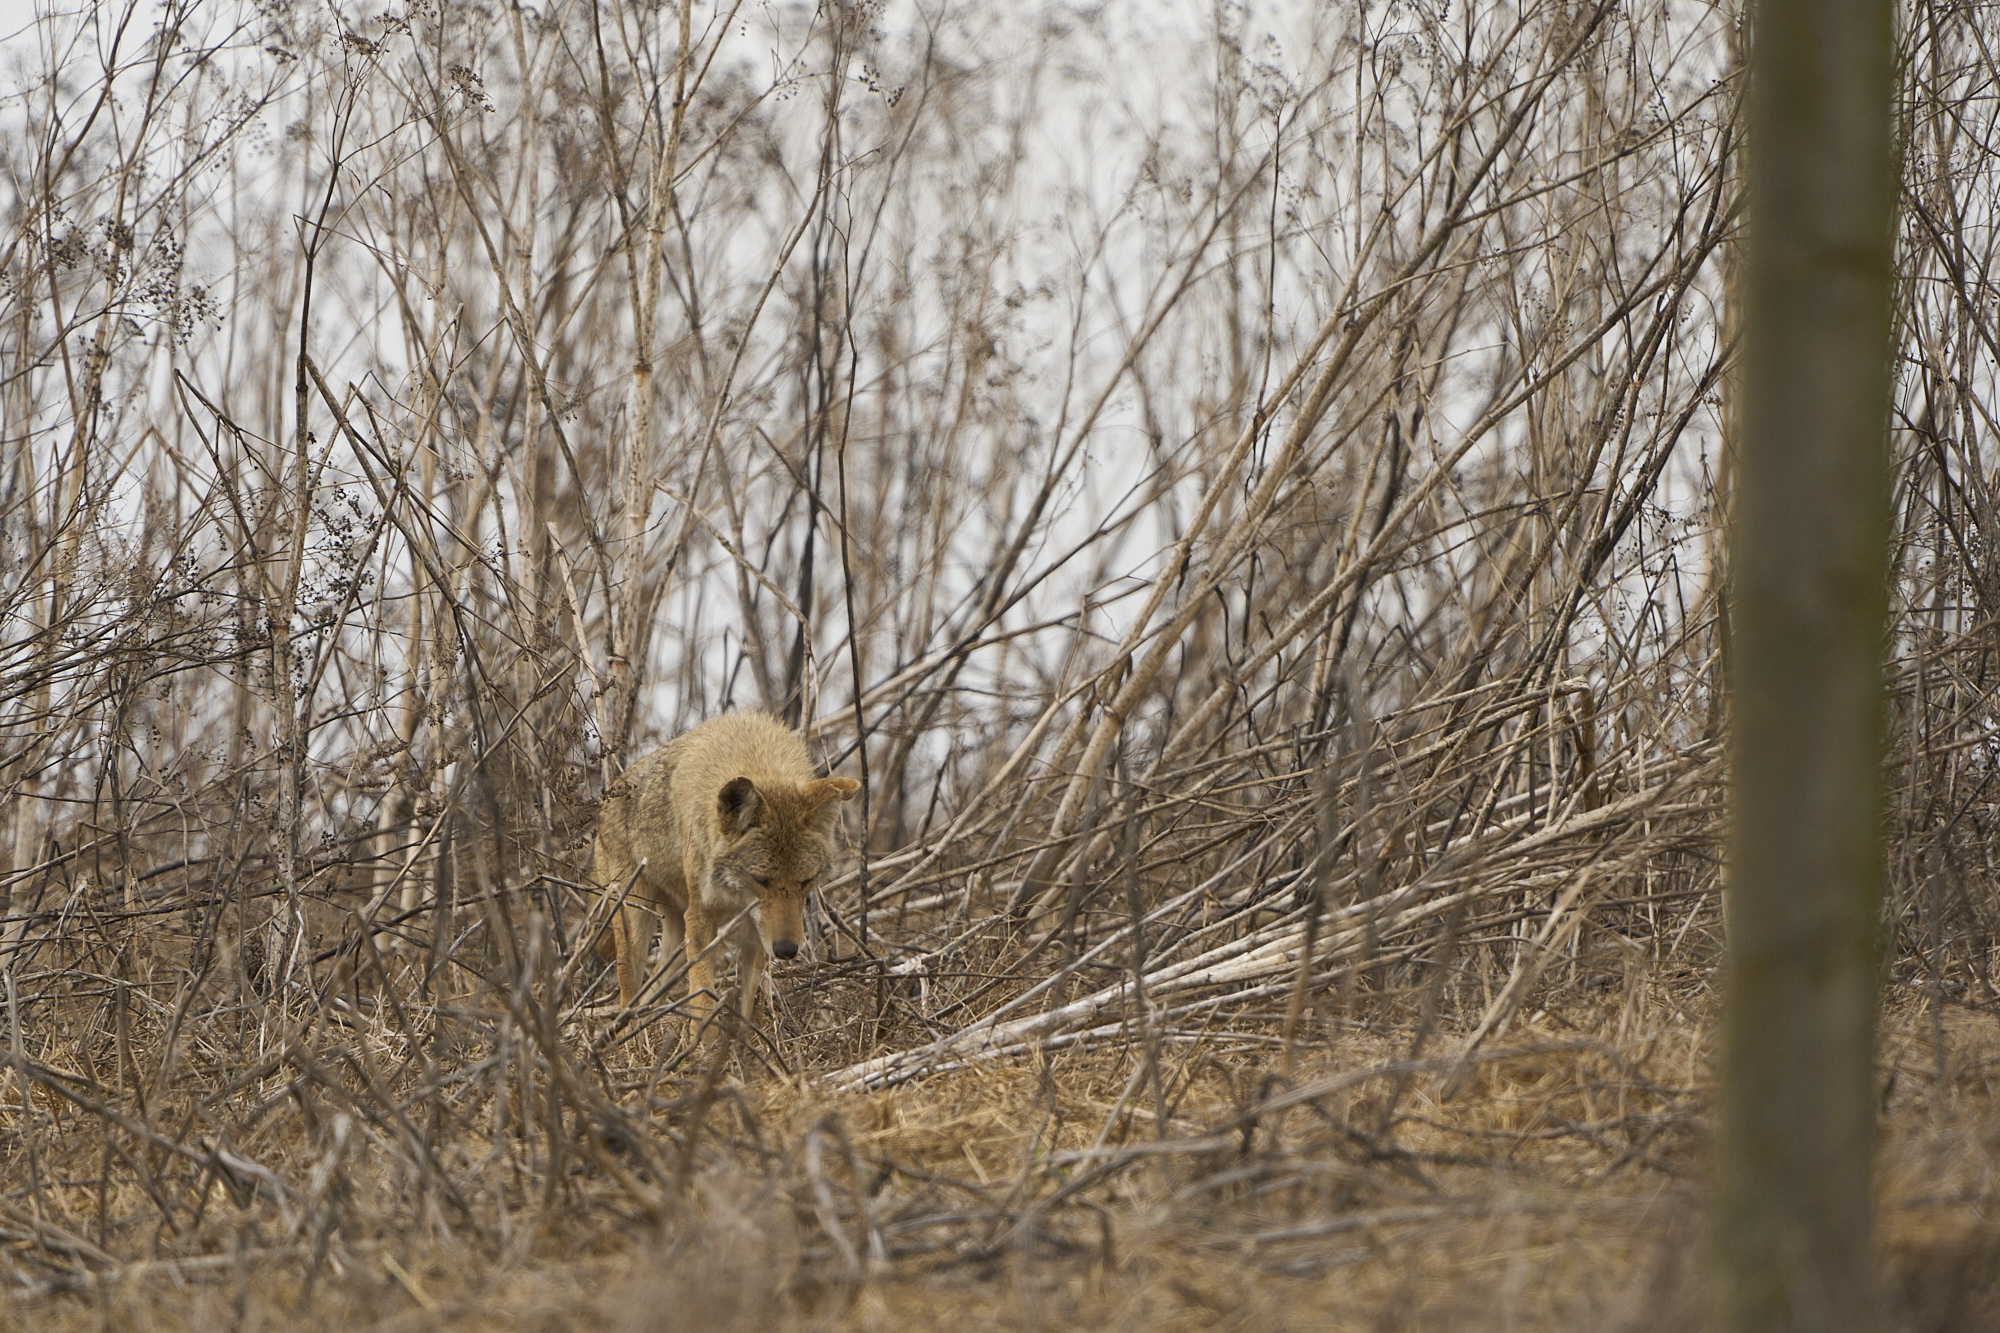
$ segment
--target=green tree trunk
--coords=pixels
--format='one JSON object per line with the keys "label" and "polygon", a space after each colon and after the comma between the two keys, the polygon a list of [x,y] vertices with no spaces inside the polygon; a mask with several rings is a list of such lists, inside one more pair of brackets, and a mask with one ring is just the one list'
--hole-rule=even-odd
{"label": "green tree trunk", "polygon": [[1881,852],[1882,665],[1887,604],[1889,338],[1895,162],[1892,131],[1893,35],[1890,0],[1755,0],[1750,63],[1743,375],[1731,542],[1731,775],[1726,904],[1730,959],[1720,1051],[1712,1326],[1733,1333],[1873,1329],[1879,1326],[1872,1243],[1873,1054]]}

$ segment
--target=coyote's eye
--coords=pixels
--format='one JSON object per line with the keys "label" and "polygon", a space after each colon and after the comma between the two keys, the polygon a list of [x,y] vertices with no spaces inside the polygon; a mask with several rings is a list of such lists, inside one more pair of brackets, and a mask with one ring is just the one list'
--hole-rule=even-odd
{"label": "coyote's eye", "polygon": [[767,890],[770,885],[768,878],[752,874],[751,878],[756,887],[760,890]]}
{"label": "coyote's eye", "polygon": [[815,874],[807,877],[800,882],[800,892],[809,892],[814,886],[819,875]]}

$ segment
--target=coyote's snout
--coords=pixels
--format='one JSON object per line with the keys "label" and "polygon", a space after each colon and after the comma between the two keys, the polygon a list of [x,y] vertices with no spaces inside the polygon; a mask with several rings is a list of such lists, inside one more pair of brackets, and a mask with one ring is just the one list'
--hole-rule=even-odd
{"label": "coyote's snout", "polygon": [[602,893],[617,894],[631,880],[631,893],[599,952],[616,953],[621,1000],[629,1006],[641,991],[656,924],[665,926],[664,966],[684,946],[689,962],[690,1010],[698,1022],[715,1002],[715,932],[749,906],[749,924],[734,939],[742,959],[742,1013],[753,1016],[768,954],[787,960],[797,955],[803,937],[805,896],[832,861],[831,835],[838,804],[858,794],[861,784],[846,777],[814,778],[807,749],[795,733],[762,713],[737,713],[711,719],[634,764],[607,790],[597,820],[594,875]]}

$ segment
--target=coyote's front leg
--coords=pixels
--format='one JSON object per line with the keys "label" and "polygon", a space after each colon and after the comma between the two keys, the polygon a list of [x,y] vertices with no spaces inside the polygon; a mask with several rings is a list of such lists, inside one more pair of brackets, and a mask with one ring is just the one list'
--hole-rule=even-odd
{"label": "coyote's front leg", "polygon": [[767,956],[761,940],[754,937],[743,945],[740,972],[742,988],[738,1010],[747,1023],[754,1023],[762,991],[767,963]]}
{"label": "coyote's front leg", "polygon": [[696,1031],[700,1030],[716,1006],[717,995],[712,944],[715,938],[715,922],[697,894],[691,894],[685,915],[685,948],[688,961],[689,1013]]}

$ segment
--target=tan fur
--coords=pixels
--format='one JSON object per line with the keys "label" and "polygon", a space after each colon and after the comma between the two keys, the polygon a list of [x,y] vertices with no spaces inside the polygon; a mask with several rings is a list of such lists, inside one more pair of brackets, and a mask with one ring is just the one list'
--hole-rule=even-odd
{"label": "tan fur", "polygon": [[632,890],[599,952],[617,958],[621,1001],[629,1007],[640,994],[656,925],[665,924],[663,967],[684,947],[689,962],[690,1012],[697,1022],[707,1017],[717,996],[714,965],[720,948],[702,957],[718,930],[746,906],[756,905],[735,940],[742,962],[742,1013],[752,1018],[769,954],[790,958],[802,942],[804,897],[833,861],[831,836],[839,803],[859,794],[860,783],[845,777],[815,778],[806,745],[793,731],[763,713],[743,712],[710,719],[633,764],[606,792],[597,819],[594,876],[602,892],[616,895],[631,880]]}

